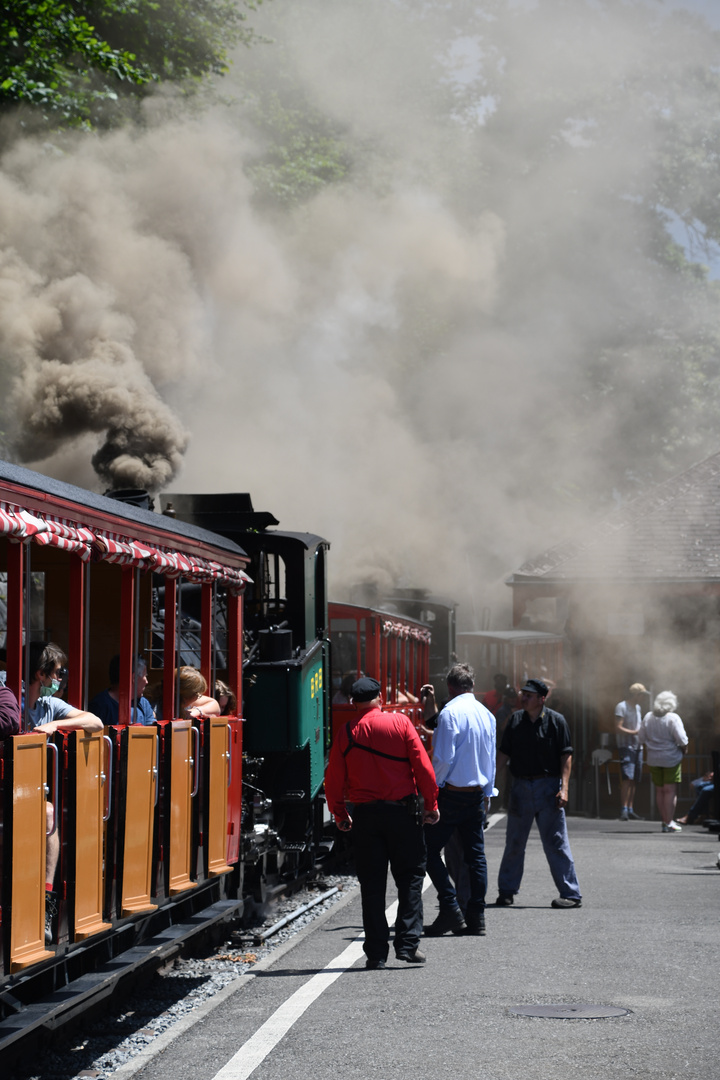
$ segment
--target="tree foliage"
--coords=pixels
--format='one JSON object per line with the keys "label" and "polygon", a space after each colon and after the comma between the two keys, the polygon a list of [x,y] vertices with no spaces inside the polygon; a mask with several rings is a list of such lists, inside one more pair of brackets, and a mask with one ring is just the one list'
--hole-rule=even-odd
{"label": "tree foliage", "polygon": [[0,109],[20,104],[39,107],[51,121],[71,124],[112,123],[119,112],[107,106],[125,97],[143,95],[151,83],[200,79],[209,74],[222,74],[227,68],[228,50],[240,42],[251,43],[254,31],[246,25],[247,9],[255,9],[262,0],[241,0],[245,11],[232,0],[74,0],[8,0],[0,13]]}

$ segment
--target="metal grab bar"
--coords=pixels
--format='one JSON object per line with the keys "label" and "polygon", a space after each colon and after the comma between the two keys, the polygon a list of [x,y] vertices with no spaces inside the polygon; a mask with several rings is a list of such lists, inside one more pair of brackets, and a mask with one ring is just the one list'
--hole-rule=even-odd
{"label": "metal grab bar", "polygon": [[158,779],[159,773],[159,761],[160,747],[159,732],[156,736],[156,762],[152,769],[152,773],[155,787],[154,807],[157,807],[159,798],[159,783]]}
{"label": "metal grab bar", "polygon": [[56,743],[48,742],[47,745],[48,749],[52,750],[54,754],[54,771],[53,798],[52,802],[53,808],[53,825],[51,829],[46,831],[46,836],[50,838],[57,830],[59,803],[59,751]]}
{"label": "metal grab bar", "polygon": [[228,776],[227,787],[230,788],[232,779],[232,730],[230,724],[227,724],[228,736],[228,750],[226,755],[228,762]]}
{"label": "metal grab bar", "polygon": [[108,766],[107,773],[101,773],[101,782],[104,786],[106,778],[108,782],[106,796],[106,807],[102,818],[103,822],[108,822],[111,811],[112,785],[113,746],[111,738],[107,735],[103,735],[103,740],[108,744]]}
{"label": "metal grab bar", "polygon": [[194,767],[194,786],[191,792],[191,799],[197,795],[199,787],[199,769],[200,747],[200,733],[199,728],[193,726],[191,730],[193,734],[194,748],[193,752],[194,756],[190,759],[191,763]]}

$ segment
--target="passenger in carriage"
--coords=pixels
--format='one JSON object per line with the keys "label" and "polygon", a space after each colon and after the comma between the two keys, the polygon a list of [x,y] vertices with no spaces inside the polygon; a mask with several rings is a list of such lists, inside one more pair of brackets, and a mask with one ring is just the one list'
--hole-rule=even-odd
{"label": "passenger in carriage", "polygon": [[350,692],[355,681],[363,676],[363,672],[351,671],[344,675],[342,679],[339,687],[332,698],[331,704],[335,705],[340,704],[350,704]]}
{"label": "passenger in carriage", "polygon": [[215,697],[220,707],[220,714],[226,716],[237,716],[237,698],[235,693],[230,686],[221,680],[217,679],[215,683]]}
{"label": "passenger in carriage", "polygon": [[[48,736],[60,731],[82,730],[89,733],[103,730],[103,721],[91,712],[76,709],[55,695],[60,688],[62,670],[67,664],[67,658],[58,645],[48,642],[31,642],[29,648],[29,664],[30,680],[27,692],[27,728],[45,732]],[[47,838],[46,851],[46,898],[45,941],[51,943],[53,936],[53,921],[57,914],[57,899],[52,890],[60,852],[60,832],[56,830]],[[46,805],[48,833],[53,829],[53,805],[49,801]]]}
{"label": "passenger in carriage", "polygon": [[[184,666],[174,673],[179,682],[179,692],[180,718],[199,718],[221,714],[220,704],[216,699],[207,695],[207,683],[202,673],[192,666]],[[163,684],[159,683],[154,689],[155,712],[158,719],[163,720]]]}
{"label": "passenger in carriage", "polygon": [[20,729],[20,709],[14,693],[6,685],[0,685],[0,740],[19,733]]}
{"label": "passenger in carriage", "polygon": [[[120,723],[119,708],[120,657],[116,655],[110,660],[109,671],[110,686],[95,696],[90,703],[90,711],[99,716],[105,725],[114,726]],[[149,725],[155,722],[155,715],[152,705],[143,695],[148,683],[146,662],[142,657],[136,657],[133,667],[135,679],[134,689],[135,703],[131,708],[130,723],[134,724]]]}
{"label": "passenger in carriage", "polygon": [[201,672],[190,666],[180,667],[179,675],[180,687],[180,703],[183,714],[188,717],[201,717],[217,715],[221,714],[220,705],[216,699],[207,695],[208,684]]}

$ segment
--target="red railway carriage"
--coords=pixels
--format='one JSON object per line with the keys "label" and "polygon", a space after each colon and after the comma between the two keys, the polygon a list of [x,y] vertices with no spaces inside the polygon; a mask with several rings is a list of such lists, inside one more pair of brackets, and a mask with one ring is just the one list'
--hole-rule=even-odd
{"label": "red railway carriage", "polygon": [[[20,700],[31,675],[22,654],[25,641],[55,640],[68,655],[68,703],[81,710],[107,684],[109,658],[120,654],[119,716],[131,718],[134,656],[147,657],[150,681],[162,681],[163,721],[146,726],[121,722],[102,733],[70,732],[51,735],[26,729],[0,744],[0,983],[22,1002],[28,976],[40,969],[46,992],[63,982],[75,956],[91,957],[94,943],[105,961],[173,921],[172,909],[190,896],[204,895],[206,905],[229,895],[242,897],[239,865],[242,759],[241,717],[242,651],[242,600],[248,557],[233,541],[146,509],[103,497],[0,462],[0,608],[4,679]],[[220,676],[238,692],[238,717],[181,718],[175,673],[182,662],[183,591],[200,594],[200,618],[193,620],[200,669],[211,688]],[[54,887],[60,902],[49,943],[45,934],[46,796],[53,804],[62,847]],[[153,610],[161,593],[165,612]],[[156,912],[165,921],[152,924]]]}
{"label": "red railway carriage", "polygon": [[352,712],[348,699],[348,688],[360,673],[376,678],[382,687],[384,710],[401,712],[409,716],[417,727],[423,711],[419,701],[421,686],[429,680],[429,662],[431,634],[427,625],[411,618],[373,608],[351,604],[329,603],[329,618],[332,649],[332,734],[344,724]]}

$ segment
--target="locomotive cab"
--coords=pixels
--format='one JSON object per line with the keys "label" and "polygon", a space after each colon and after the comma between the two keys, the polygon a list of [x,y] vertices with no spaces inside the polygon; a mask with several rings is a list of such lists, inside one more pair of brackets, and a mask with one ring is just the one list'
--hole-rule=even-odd
{"label": "locomotive cab", "polygon": [[267,512],[255,512],[248,493],[187,495],[172,493],[162,499],[180,519],[228,537],[241,546],[250,558],[248,587],[245,596],[245,651],[243,663],[243,693],[247,723],[245,731],[243,832],[247,863],[255,861],[255,890],[262,896],[274,877],[286,881],[311,866],[327,849],[323,841],[324,798],[321,794],[329,742],[328,710],[329,658],[326,555],[330,544],[318,535],[276,531],[277,519]]}

